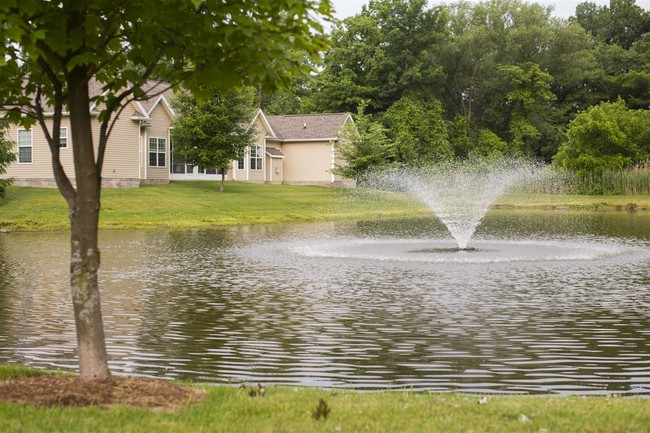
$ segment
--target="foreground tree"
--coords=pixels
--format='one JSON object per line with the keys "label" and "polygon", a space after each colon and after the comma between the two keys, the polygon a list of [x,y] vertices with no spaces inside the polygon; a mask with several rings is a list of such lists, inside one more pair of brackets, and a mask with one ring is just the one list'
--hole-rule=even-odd
{"label": "foreground tree", "polygon": [[[0,174],[4,174],[8,165],[15,160],[16,155],[12,152],[13,144],[8,138],[6,132],[6,128],[7,126],[5,121],[0,121]],[[0,198],[4,197],[6,188],[11,184],[11,179],[0,179]]]}
{"label": "foreground tree", "polygon": [[207,100],[201,102],[187,92],[182,92],[175,98],[173,105],[178,117],[175,119],[171,133],[175,155],[181,155],[187,163],[207,168],[216,168],[222,171],[222,179],[219,192],[224,192],[225,188],[224,183],[225,175],[231,161],[240,157],[253,140],[255,131],[247,126],[253,115],[253,99],[250,91],[227,90],[215,90]]}
{"label": "foreground tree", "polygon": [[[143,97],[148,78],[157,77],[174,85],[181,82],[197,96],[207,95],[214,86],[226,88],[242,84],[265,85],[289,85],[292,76],[307,69],[285,54],[297,50],[315,58],[325,45],[318,17],[331,15],[329,0],[262,0],[254,2],[224,2],[220,0],[67,0],[50,1],[34,0],[3,0],[0,4],[0,60],[0,103],[12,122],[28,127],[37,122],[44,131],[51,151],[53,170],[58,189],[67,202],[71,224],[71,257],[70,280],[78,343],[80,376],[82,380],[110,380],[103,328],[97,274],[101,263],[97,237],[100,206],[101,176],[108,140],[115,120],[129,101]],[[66,173],[59,159],[60,126],[64,112],[69,113],[75,174]],[[101,84],[101,91],[97,97],[89,92],[89,84],[94,80]],[[98,134],[93,135],[94,114],[99,122]],[[99,112],[91,114],[91,105]]]}

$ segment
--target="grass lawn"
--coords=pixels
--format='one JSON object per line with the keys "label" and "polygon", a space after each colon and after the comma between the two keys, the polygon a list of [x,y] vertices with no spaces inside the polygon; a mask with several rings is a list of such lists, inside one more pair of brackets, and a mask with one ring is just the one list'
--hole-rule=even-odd
{"label": "grass lawn", "polygon": [[538,194],[522,195],[513,194],[509,195],[505,195],[496,200],[496,204],[503,207],[534,208],[556,208],[560,207],[572,209],[597,210],[617,210],[624,209],[630,204],[635,205],[636,210],[650,210],[650,195],[564,195]]}
{"label": "grass lawn", "polygon": [[[219,193],[219,182],[201,181],[188,181],[159,185],[148,185],[135,189],[104,189],[102,193],[102,209],[100,219],[100,228],[136,228],[183,227],[192,228],[218,225],[327,220],[399,215],[408,212],[426,211],[420,205],[406,198],[386,193],[355,194],[346,189],[303,186],[268,185],[232,182],[226,183],[226,193]],[[17,231],[63,230],[69,227],[65,202],[56,189],[47,188],[10,187],[0,209],[0,230]]]}
{"label": "grass lawn", "polygon": [[[190,181],[172,183],[165,185],[149,185],[136,189],[103,189],[100,228],[158,228],[163,227],[186,228],[207,227],[217,225],[372,218],[426,214],[430,211],[416,200],[404,195],[358,189],[328,188],[313,186],[268,185],[228,182],[225,194],[218,193],[218,182]],[[64,230],[69,227],[66,204],[55,188],[10,187],[0,206],[0,231],[35,231]],[[635,202],[639,209],[650,208],[650,196],[590,196],[512,195],[500,198],[496,204],[508,207],[539,208],[567,207],[592,209],[596,204],[602,209],[612,209]]]}
{"label": "grass lawn", "polygon": [[[105,409],[94,407],[37,407],[0,403],[0,431],[9,433],[34,432],[236,432],[356,432],[485,432],[529,432],[533,433],[588,432],[647,432],[650,425],[650,400],[638,398],[509,396],[489,397],[480,405],[478,396],[400,392],[368,392],[340,391],[309,388],[268,387],[265,397],[250,397],[247,391],[233,386],[205,386],[208,395],[203,402],[184,406],[173,412],[161,412],[122,406]],[[43,373],[25,368],[0,366],[0,380]],[[314,415],[321,398],[330,410],[326,418],[315,419]]]}

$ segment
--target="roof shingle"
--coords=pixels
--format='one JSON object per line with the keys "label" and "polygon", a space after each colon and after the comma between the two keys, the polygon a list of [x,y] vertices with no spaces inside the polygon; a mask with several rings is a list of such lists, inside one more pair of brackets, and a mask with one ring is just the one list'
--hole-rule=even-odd
{"label": "roof shingle", "polygon": [[275,138],[283,140],[300,140],[329,139],[336,138],[339,134],[342,127],[349,114],[345,113],[332,113],[330,114],[314,114],[292,115],[279,115],[267,117],[269,123],[275,134]]}

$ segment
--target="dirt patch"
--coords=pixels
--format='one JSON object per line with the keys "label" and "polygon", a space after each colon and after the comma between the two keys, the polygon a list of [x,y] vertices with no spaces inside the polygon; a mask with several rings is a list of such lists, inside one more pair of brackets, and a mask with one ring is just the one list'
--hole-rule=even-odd
{"label": "dirt patch", "polygon": [[94,382],[86,383],[81,381],[76,377],[40,376],[14,380],[0,381],[0,401],[6,401],[26,405],[49,406],[96,406],[106,408],[116,405],[123,405],[150,408],[160,410],[173,410],[186,403],[202,401],[205,393],[201,390],[183,387],[165,380],[131,377],[119,377],[113,378],[112,382]]}

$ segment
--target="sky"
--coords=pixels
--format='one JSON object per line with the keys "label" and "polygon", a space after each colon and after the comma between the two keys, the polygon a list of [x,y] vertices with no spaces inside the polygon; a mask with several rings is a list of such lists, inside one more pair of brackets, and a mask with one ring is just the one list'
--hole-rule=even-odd
{"label": "sky", "polygon": [[[574,14],[576,6],[586,0],[532,0],[528,3],[538,3],[546,5],[555,5],[554,14],[559,17],[568,18]],[[341,19],[354,15],[360,12],[363,4],[367,4],[369,0],[331,0],[336,12],[336,18]],[[636,4],[650,11],[650,0],[637,0]],[[438,5],[442,3],[454,3],[452,1],[428,0],[430,6]],[[599,5],[609,5],[609,0],[588,0]],[[480,0],[470,0],[470,2],[477,2]]]}

